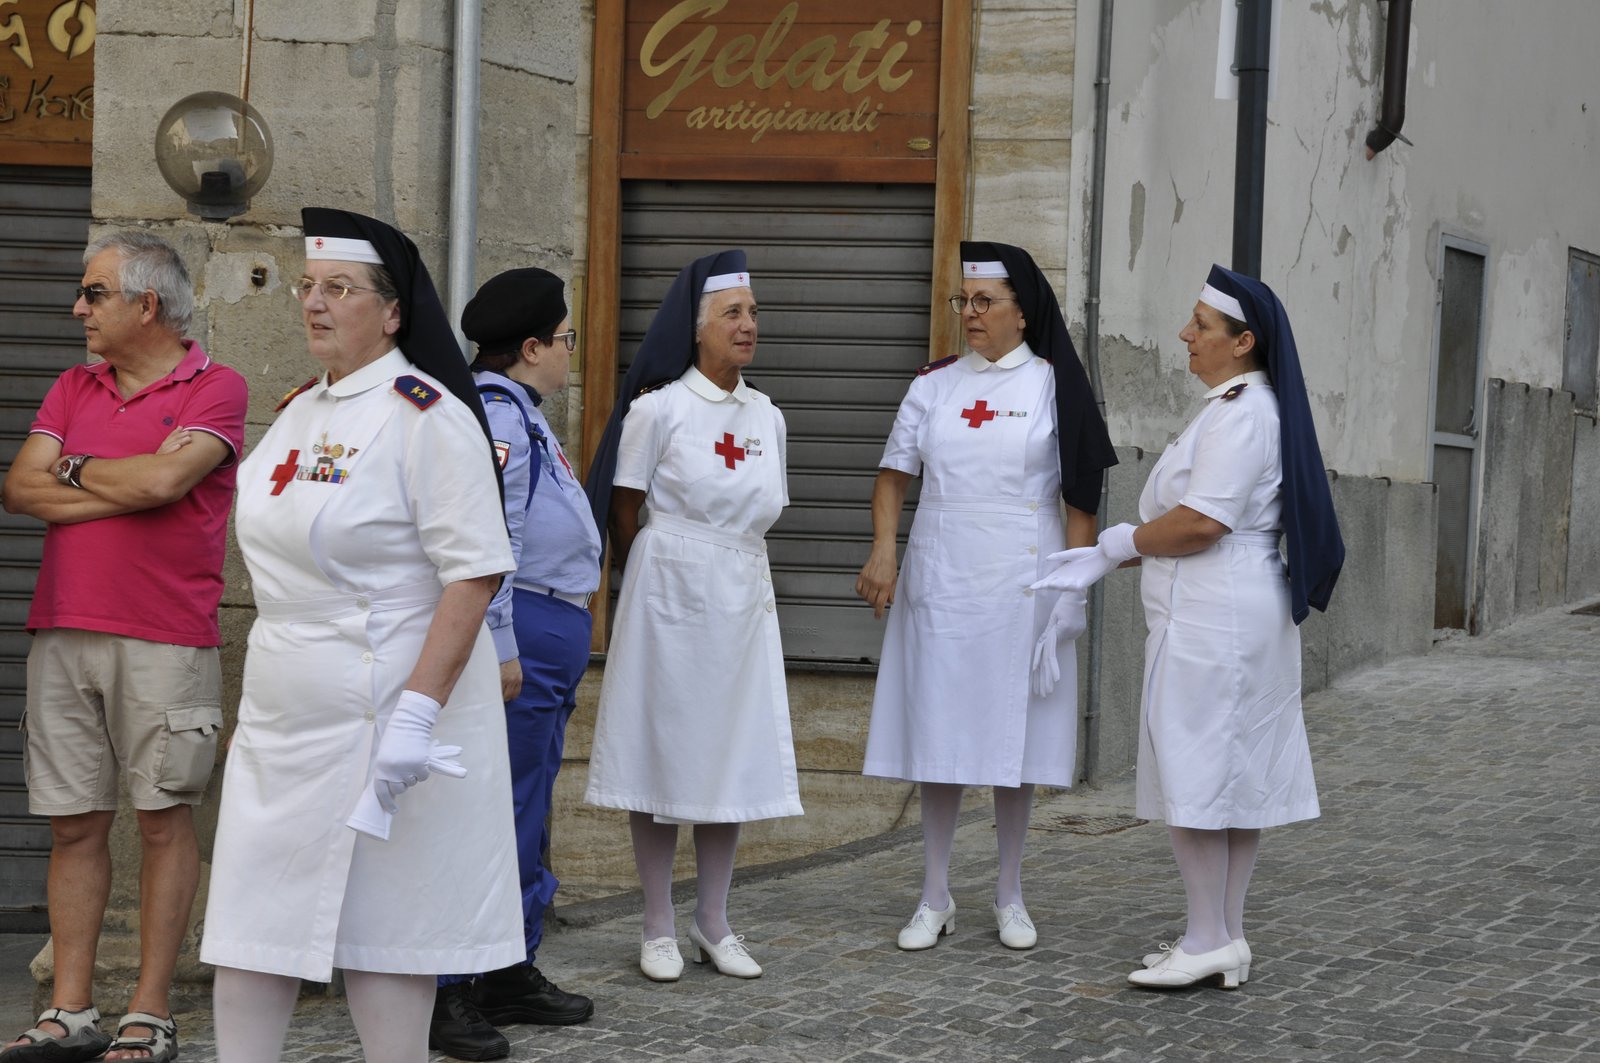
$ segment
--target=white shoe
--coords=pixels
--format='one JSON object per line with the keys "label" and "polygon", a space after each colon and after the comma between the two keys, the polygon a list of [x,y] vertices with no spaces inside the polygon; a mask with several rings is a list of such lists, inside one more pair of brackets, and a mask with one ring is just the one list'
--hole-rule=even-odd
{"label": "white shoe", "polygon": [[693,957],[697,963],[705,963],[708,956],[719,972],[735,977],[751,979],[762,976],[762,969],[751,956],[743,944],[744,936],[730,934],[714,945],[700,930],[697,924],[692,922],[689,932]]}
{"label": "white shoe", "polygon": [[[1238,951],[1240,959],[1239,970],[1239,981],[1242,985],[1248,982],[1252,960],[1252,953],[1246,939],[1242,938],[1233,939],[1233,944]],[[1181,940],[1172,944],[1162,943],[1158,946],[1159,951],[1145,954],[1142,959],[1143,966],[1147,968],[1153,967],[1162,961],[1172,949],[1181,944]]]}
{"label": "white shoe", "polygon": [[932,948],[941,936],[955,933],[954,918],[956,907],[952,898],[948,907],[942,910],[934,910],[926,903],[920,903],[911,919],[899,933],[897,944],[900,949],[908,951],[918,951]]}
{"label": "white shoe", "polygon": [[667,982],[676,981],[680,978],[684,964],[675,937],[662,937],[645,941],[641,945],[640,970],[647,978],[659,982]]}
{"label": "white shoe", "polygon": [[995,906],[995,913],[999,937],[1002,944],[1009,948],[1021,950],[1033,948],[1037,943],[1037,933],[1023,906],[1019,904],[1009,904],[1003,907]]}
{"label": "white shoe", "polygon": [[1135,986],[1163,989],[1189,987],[1206,980],[1220,976],[1223,989],[1236,989],[1239,984],[1239,952],[1231,941],[1218,949],[1196,955],[1186,954],[1181,945],[1174,947],[1155,966],[1134,971],[1128,977],[1128,981]]}

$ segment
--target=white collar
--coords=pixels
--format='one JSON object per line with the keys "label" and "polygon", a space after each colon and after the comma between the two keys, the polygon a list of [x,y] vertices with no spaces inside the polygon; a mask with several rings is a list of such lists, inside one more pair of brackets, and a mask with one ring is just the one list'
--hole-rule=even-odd
{"label": "white collar", "polygon": [[1029,363],[1033,359],[1034,355],[1025,340],[1019,346],[1001,358],[993,362],[973,352],[975,361],[972,367],[976,372],[983,372],[992,369],[1011,369]]}
{"label": "white collar", "polygon": [[378,359],[348,374],[332,384],[326,384],[327,376],[322,376],[327,391],[336,398],[348,397],[387,383],[394,378],[416,370],[399,348],[395,347]]}
{"label": "white collar", "polygon": [[752,391],[744,381],[741,374],[732,391],[725,391],[711,381],[695,366],[691,366],[680,378],[692,392],[712,402],[721,402],[731,397],[741,403],[749,401]]}
{"label": "white collar", "polygon": [[1205,393],[1204,398],[1208,400],[1223,395],[1230,389],[1238,385],[1247,384],[1270,388],[1271,386],[1269,375],[1264,370],[1256,370],[1240,374],[1210,389]]}

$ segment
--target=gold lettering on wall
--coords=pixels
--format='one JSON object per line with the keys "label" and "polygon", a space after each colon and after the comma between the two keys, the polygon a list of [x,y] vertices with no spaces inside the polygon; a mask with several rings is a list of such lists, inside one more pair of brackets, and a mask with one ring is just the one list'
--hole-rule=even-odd
{"label": "gold lettering on wall", "polygon": [[6,155],[25,163],[81,165],[89,163],[94,97],[92,52],[98,30],[95,6],[87,0],[0,0],[0,140]]}
{"label": "gold lettering on wall", "polygon": [[[917,72],[900,64],[923,26],[921,19],[909,19],[897,30],[890,19],[879,19],[869,28],[858,29],[841,44],[841,34],[823,33],[791,44],[787,43],[802,8],[798,0],[785,4],[765,27],[759,39],[752,33],[735,34],[719,44],[719,26],[706,25],[675,50],[663,47],[668,38],[695,19],[706,20],[724,10],[729,0],[681,0],[652,24],[639,49],[639,70],[651,81],[670,80],[644,107],[644,118],[655,122],[687,93],[684,127],[745,132],[754,145],[769,132],[854,133],[875,131],[886,104],[870,92],[892,95],[906,86]],[[848,107],[797,106],[790,100],[739,99],[722,103],[696,102],[696,93],[688,92],[708,76],[715,87],[728,90],[746,85],[762,94],[775,87],[845,95]]]}

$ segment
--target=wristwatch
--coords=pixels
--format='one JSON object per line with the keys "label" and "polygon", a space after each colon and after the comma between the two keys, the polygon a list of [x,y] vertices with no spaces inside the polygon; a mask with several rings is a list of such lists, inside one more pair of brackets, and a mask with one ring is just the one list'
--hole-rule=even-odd
{"label": "wristwatch", "polygon": [[54,470],[55,477],[61,484],[82,489],[81,477],[82,467],[93,456],[86,454],[77,454],[62,456],[55,465]]}

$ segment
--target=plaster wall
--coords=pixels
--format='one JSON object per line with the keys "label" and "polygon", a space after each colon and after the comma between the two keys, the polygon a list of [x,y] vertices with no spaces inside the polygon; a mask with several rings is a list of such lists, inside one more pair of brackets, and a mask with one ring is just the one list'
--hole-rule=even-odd
{"label": "plaster wall", "polygon": [[[1447,232],[1489,245],[1484,376],[1559,387],[1567,247],[1600,247],[1600,213],[1594,209],[1593,169],[1600,150],[1600,79],[1587,52],[1600,27],[1600,7],[1583,0],[1514,5],[1475,0],[1451,3],[1448,15],[1422,4],[1413,13],[1405,133],[1416,145],[1397,142],[1370,163],[1362,143],[1380,108],[1385,6],[1371,0],[1283,4],[1277,96],[1269,105],[1264,273],[1292,314],[1326,463],[1344,474],[1418,481],[1427,478],[1427,425],[1439,235]],[[1103,364],[1112,437],[1118,444],[1155,448],[1185,419],[1194,391],[1177,336],[1210,263],[1230,258],[1236,104],[1212,98],[1219,20],[1234,7],[1221,0],[1116,5],[1110,81],[1102,333],[1116,339]],[[1080,3],[1073,125],[1078,160],[1090,158],[1099,4]],[[1081,322],[1087,263],[1089,166],[1076,166],[1071,175],[1070,315]]]}

